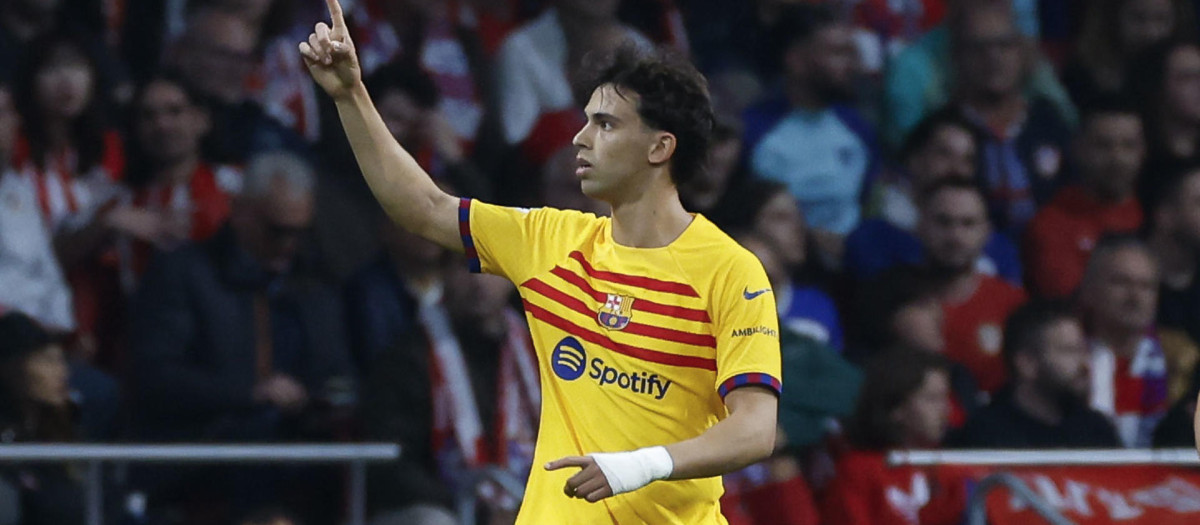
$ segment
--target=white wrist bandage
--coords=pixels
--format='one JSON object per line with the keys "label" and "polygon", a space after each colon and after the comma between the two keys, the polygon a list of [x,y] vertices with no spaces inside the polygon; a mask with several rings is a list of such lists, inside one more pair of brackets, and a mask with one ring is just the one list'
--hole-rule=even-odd
{"label": "white wrist bandage", "polygon": [[656,446],[626,452],[589,454],[594,460],[605,476],[614,495],[636,490],[654,481],[667,478],[673,471],[673,459],[664,447]]}

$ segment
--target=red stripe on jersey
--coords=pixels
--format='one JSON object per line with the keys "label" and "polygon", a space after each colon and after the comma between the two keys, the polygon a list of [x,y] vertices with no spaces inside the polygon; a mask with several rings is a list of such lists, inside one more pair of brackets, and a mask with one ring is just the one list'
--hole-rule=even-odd
{"label": "red stripe on jersey", "polygon": [[685,296],[699,298],[697,292],[688,284],[660,280],[652,278],[598,270],[594,269],[580,251],[574,251],[569,256],[581,264],[584,270],[590,277],[615,283],[633,286],[649,290]]}
{"label": "red stripe on jersey", "polygon": [[[654,338],[670,342],[716,348],[716,339],[710,335],[693,333],[639,323],[631,322],[621,330],[622,332]],[[521,285],[534,291],[562,305],[587,316],[594,316],[597,312],[581,301],[553,287],[538,279],[534,278]],[[635,307],[638,301],[634,300]]]}
{"label": "red stripe on jersey", "polygon": [[673,354],[631,346],[614,342],[605,336],[579,326],[548,311],[524,299],[524,307],[534,318],[587,341],[624,355],[646,361],[664,365],[697,368],[716,372],[716,359],[711,359]]}
{"label": "red stripe on jersey", "polygon": [[[707,323],[712,322],[706,310],[688,308],[679,306],[659,304],[645,299],[637,298],[633,306],[633,310],[657,314],[680,319]],[[574,285],[586,294],[592,297],[599,302],[603,302],[607,300],[606,294],[595,290],[585,279],[561,266],[556,266],[551,273]]]}

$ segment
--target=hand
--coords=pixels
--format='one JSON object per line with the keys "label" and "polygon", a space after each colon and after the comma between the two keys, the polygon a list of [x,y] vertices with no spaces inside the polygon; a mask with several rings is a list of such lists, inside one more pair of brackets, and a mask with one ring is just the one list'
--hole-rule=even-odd
{"label": "hand", "polygon": [[170,246],[187,237],[187,231],[182,229],[180,223],[167,213],[126,205],[122,205],[111,210],[106,216],[108,225],[116,231],[126,234],[145,242],[161,247]]}
{"label": "hand", "polygon": [[318,23],[306,42],[299,43],[299,50],[314,80],[332,97],[336,99],[348,96],[356,86],[361,85],[361,68],[338,0],[326,0],[333,27],[331,28],[323,22]]}
{"label": "hand", "polygon": [[307,394],[305,388],[292,377],[282,374],[275,374],[260,383],[255,387],[253,395],[255,402],[268,403],[285,412],[292,413],[299,411],[307,402]]}
{"label": "hand", "polygon": [[564,494],[569,497],[584,499],[592,504],[613,495],[613,491],[605,475],[592,457],[582,456],[569,456],[548,463],[544,468],[548,471],[571,467],[579,467],[583,469],[567,480],[564,489]]}

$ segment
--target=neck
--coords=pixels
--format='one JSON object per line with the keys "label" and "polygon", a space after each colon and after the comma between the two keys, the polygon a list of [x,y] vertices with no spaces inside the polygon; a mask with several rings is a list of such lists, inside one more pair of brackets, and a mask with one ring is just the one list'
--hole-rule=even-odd
{"label": "neck", "polygon": [[665,247],[681,235],[694,219],[684,208],[674,187],[664,189],[641,192],[634,200],[612,204],[612,235],[615,242],[623,246],[637,248],[654,248]]}
{"label": "neck", "polygon": [[1131,331],[1112,322],[1105,323],[1094,323],[1092,327],[1093,337],[1098,341],[1108,347],[1117,357],[1131,358],[1135,354],[1143,336],[1143,331]]}
{"label": "neck", "polygon": [[814,91],[801,80],[790,80],[785,87],[785,93],[791,106],[795,108],[813,111],[822,109],[828,106]]}
{"label": "neck", "polygon": [[1163,117],[1161,126],[1162,136],[1166,146],[1171,153],[1180,157],[1190,157],[1195,153],[1198,139],[1200,141],[1200,126],[1193,122],[1167,112]]}
{"label": "neck", "polygon": [[969,267],[965,270],[961,270],[955,273],[949,274],[942,282],[942,297],[944,301],[953,304],[959,304],[968,300],[973,296],[979,284],[980,276],[975,272],[973,268]]}
{"label": "neck", "polygon": [[419,293],[423,293],[431,287],[437,284],[440,279],[440,275],[436,267],[412,262],[401,257],[391,256],[392,268],[399,279],[411,290]]}
{"label": "neck", "polygon": [[1122,204],[1132,196],[1132,188],[1124,189],[1115,193],[1106,192],[1092,185],[1084,184],[1084,189],[1087,194],[1098,202],[1107,205],[1115,205]]}
{"label": "neck", "polygon": [[1029,383],[1021,383],[1016,386],[1013,393],[1014,403],[1020,410],[1030,417],[1048,425],[1058,425],[1063,419],[1062,409],[1056,403],[1040,395],[1036,390],[1035,386]]}
{"label": "neck", "polygon": [[977,93],[964,97],[964,105],[980,114],[988,124],[999,122],[1004,123],[1010,123],[1016,120],[1024,110],[1025,106],[1024,100],[1019,93],[1015,93],[1003,95],[997,95],[982,93]]}
{"label": "neck", "polygon": [[71,142],[69,121],[49,118],[45,118],[45,127],[48,147],[48,151],[52,153],[59,153],[68,148]]}
{"label": "neck", "polygon": [[1161,267],[1162,279],[1167,285],[1176,288],[1186,287],[1192,281],[1196,268],[1196,254],[1181,243],[1172,238],[1170,234],[1157,229],[1149,239],[1150,246],[1157,256]]}
{"label": "neck", "polygon": [[199,158],[195,154],[186,158],[171,163],[158,166],[155,170],[153,176],[153,180],[157,182],[162,182],[171,185],[185,184],[190,181],[199,164]]}

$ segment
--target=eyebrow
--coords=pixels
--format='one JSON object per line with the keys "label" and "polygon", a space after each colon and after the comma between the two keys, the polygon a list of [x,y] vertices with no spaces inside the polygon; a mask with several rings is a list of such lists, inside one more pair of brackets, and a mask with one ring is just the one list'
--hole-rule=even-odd
{"label": "eyebrow", "polygon": [[590,115],[590,120],[607,120],[615,122],[621,122],[621,119],[611,114],[602,112],[595,112]]}

